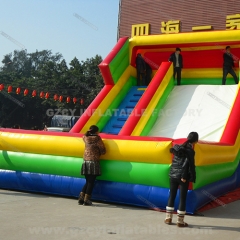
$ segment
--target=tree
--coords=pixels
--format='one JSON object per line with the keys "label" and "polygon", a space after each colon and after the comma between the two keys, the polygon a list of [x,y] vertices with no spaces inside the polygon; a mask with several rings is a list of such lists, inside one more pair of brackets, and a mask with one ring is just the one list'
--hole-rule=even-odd
{"label": "tree", "polygon": [[[46,114],[48,109],[76,109],[75,115],[80,115],[80,109],[89,105],[103,87],[103,80],[98,66],[102,60],[101,56],[97,55],[93,58],[88,59],[80,62],[76,57],[71,61],[68,67],[66,62],[60,53],[54,54],[49,50],[37,51],[33,53],[29,53],[25,50],[18,51],[16,50],[12,53],[5,55],[2,61],[3,65],[0,70],[0,85],[2,82],[5,86],[5,90],[0,95],[0,124],[10,128],[15,124],[20,124],[21,128],[29,129],[35,126],[41,129],[45,123],[49,125],[51,117]],[[75,105],[72,101],[70,103],[66,103],[66,96],[75,97],[79,100]],[[55,94],[62,95],[64,98],[63,102],[54,101],[53,96]],[[51,96],[47,99],[39,97],[40,91],[48,92]],[[9,84],[15,90],[11,93],[6,93],[6,89]],[[30,93],[24,97],[22,93],[26,87]],[[16,87],[21,87],[21,94],[15,94]],[[37,97],[30,96],[33,90],[37,91]],[[80,106],[80,98],[84,99],[84,106]]]}

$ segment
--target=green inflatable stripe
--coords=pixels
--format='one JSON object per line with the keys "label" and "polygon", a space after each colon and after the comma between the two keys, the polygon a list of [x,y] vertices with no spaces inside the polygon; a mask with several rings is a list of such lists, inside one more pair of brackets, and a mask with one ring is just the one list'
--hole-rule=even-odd
{"label": "green inflatable stripe", "polygon": [[[221,85],[222,83],[222,79],[218,78],[198,78],[194,79],[182,78],[181,80],[181,84],[184,85],[204,85],[202,84],[207,85]],[[230,79],[227,78],[226,84],[229,85],[233,84],[235,83],[233,79],[232,78]],[[175,84],[176,86],[176,83]]]}
{"label": "green inflatable stripe", "polygon": [[119,64],[115,71],[112,73],[112,77],[114,81],[114,83],[118,83],[117,82],[121,76],[128,66],[129,65],[128,61],[129,57],[130,56],[126,55],[125,56]]}
{"label": "green inflatable stripe", "polygon": [[102,172],[102,176],[98,177],[98,179],[112,181],[129,183],[134,184],[138,184],[168,188],[169,188],[169,178],[168,176],[170,164],[160,164],[138,163],[134,162],[114,161],[101,161]]}
{"label": "green inflatable stripe", "polygon": [[[117,69],[119,65],[122,61],[123,57],[124,59],[126,54],[129,58],[129,41],[126,41],[125,43],[116,55],[113,60],[109,63],[109,67],[112,74],[113,74],[116,69]],[[128,66],[129,64],[129,59],[127,62]]]}
{"label": "green inflatable stripe", "polygon": [[23,153],[16,152],[0,151],[0,169],[4,169],[18,171],[22,171],[38,173],[49,174],[60,175],[64,176],[79,177],[79,173],[83,159],[79,158],[72,157],[56,156],[39,154]]}
{"label": "green inflatable stripe", "polygon": [[194,185],[194,189],[197,189],[204,186],[220,180],[229,177],[233,175],[233,174],[236,170],[239,164],[240,156],[240,150],[234,162],[229,163],[215,164],[203,166],[197,166],[196,169],[196,182]]}
{"label": "green inflatable stripe", "polygon": [[[58,156],[36,154],[0,151],[0,169],[47,174],[75,177],[85,177],[80,175],[80,171],[83,160],[82,158]],[[170,164],[163,164],[143,163],[119,161],[105,160],[101,160],[102,175],[98,179],[107,181],[122,182],[134,184],[138,184],[168,188],[169,188],[169,175]],[[240,160],[240,151],[233,163],[227,163],[202,166],[197,166],[196,168],[197,178],[193,188],[196,189],[231,176],[235,172]]]}
{"label": "green inflatable stripe", "polygon": [[165,103],[168,97],[174,86],[174,82],[171,80],[166,88],[157,105],[155,109],[156,111],[152,114],[151,115],[149,119],[140,136],[148,136],[148,135],[150,131],[154,125],[156,121],[159,116],[159,114]]}
{"label": "green inflatable stripe", "polygon": [[114,83],[116,84],[118,80],[123,73],[125,71],[129,64],[129,41],[127,41],[120,50],[112,61],[110,62],[109,66]]}
{"label": "green inflatable stripe", "polygon": [[102,130],[113,115],[114,113],[114,109],[117,109],[120,104],[123,100],[129,91],[132,86],[133,86],[135,82],[135,78],[134,77],[130,77],[119,93],[115,98],[113,101],[109,106],[107,110],[99,120],[97,124],[98,128],[99,126],[100,131]]}
{"label": "green inflatable stripe", "polygon": [[[80,175],[80,171],[83,160],[79,158],[58,156],[35,154],[12,152],[1,151],[0,156],[0,169],[38,173],[49,174],[73,177],[85,177]],[[142,163],[119,161],[102,160],[100,163],[101,164],[102,174],[98,179],[107,181],[122,182],[134,184],[138,184],[163,187],[169,189],[169,180],[168,176],[169,168],[169,164],[158,164]]]}

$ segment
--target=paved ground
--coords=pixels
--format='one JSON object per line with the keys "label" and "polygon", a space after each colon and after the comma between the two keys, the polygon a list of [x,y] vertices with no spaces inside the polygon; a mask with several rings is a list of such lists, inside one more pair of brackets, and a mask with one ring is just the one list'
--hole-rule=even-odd
{"label": "paved ground", "polygon": [[[135,240],[150,239],[175,239],[173,240],[181,239],[188,240],[197,239],[212,240],[216,239],[231,240],[240,239],[240,200],[233,203],[204,212],[204,216],[186,216],[186,221],[190,224],[190,228],[179,228],[175,225],[167,226],[163,222],[166,213],[133,207],[113,204],[95,203],[95,206],[90,207],[84,206],[79,206],[76,199],[51,196],[3,190],[0,190],[0,239],[13,240],[40,240],[56,239],[60,240],[83,239],[96,239],[100,240],[113,239],[131,239]],[[174,222],[176,222],[176,215],[174,215]]]}

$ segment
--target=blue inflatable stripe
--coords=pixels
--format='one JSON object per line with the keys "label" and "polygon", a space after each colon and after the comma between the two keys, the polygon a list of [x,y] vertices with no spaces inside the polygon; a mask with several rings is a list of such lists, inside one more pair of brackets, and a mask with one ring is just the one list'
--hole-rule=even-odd
{"label": "blue inflatable stripe", "polygon": [[[0,188],[5,189],[31,192],[58,195],[72,197],[77,197],[82,188],[85,183],[85,179],[72,177],[43,174],[4,170],[0,170]],[[154,209],[164,210],[167,204],[169,193],[169,189],[165,188],[150,186],[116,182],[96,180],[94,190],[92,195],[92,199],[105,202],[111,202],[121,204],[125,204]],[[238,166],[237,171],[230,177],[208,185],[196,190],[189,190],[187,200],[187,213],[193,214],[201,207],[220,196],[239,187],[240,187],[240,166]],[[179,203],[179,194],[177,194],[175,205],[175,209],[176,211]]]}

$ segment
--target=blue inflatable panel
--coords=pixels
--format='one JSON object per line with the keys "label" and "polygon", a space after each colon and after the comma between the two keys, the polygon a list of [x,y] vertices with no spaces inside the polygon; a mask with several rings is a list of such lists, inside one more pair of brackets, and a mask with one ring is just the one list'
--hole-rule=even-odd
{"label": "blue inflatable panel", "polygon": [[67,196],[72,196],[76,197],[79,193],[79,191],[85,183],[85,179],[79,178],[75,178],[63,176],[33,173],[16,171],[4,170],[0,170],[0,188],[7,189],[25,191],[36,192],[40,193],[53,194]]}
{"label": "blue inflatable panel", "polygon": [[237,169],[236,170],[236,188],[240,188],[240,164],[239,164]]}
{"label": "blue inflatable panel", "polygon": [[[188,192],[187,205],[187,211],[189,211],[193,213],[198,209],[202,207],[208,203],[215,200],[219,197],[240,187],[240,165],[238,165],[238,167],[235,172],[231,177],[223,179],[195,190],[191,191]],[[220,206],[223,203],[219,202]],[[179,199],[178,197],[177,200]]]}
{"label": "blue inflatable panel", "polygon": [[150,208],[154,208],[165,209],[169,194],[169,189],[165,188],[156,187],[141,185],[137,185],[125,183],[114,182],[110,182],[104,181],[104,183],[101,181],[97,181],[93,193],[93,197],[101,201],[112,202],[131,205]]}
{"label": "blue inflatable panel", "polygon": [[[73,197],[78,197],[80,191],[85,183],[85,179],[81,178],[77,178],[44,174],[11,171],[9,170],[0,170],[0,188],[4,189],[15,190],[39,193],[58,195]],[[169,193],[169,189],[149,186],[107,181],[96,180],[94,190],[92,195],[92,199],[108,202],[112,202],[122,204],[126,204],[150,208],[165,208]]]}
{"label": "blue inflatable panel", "polygon": [[[5,170],[0,170],[0,188],[5,189],[40,193],[58,195],[70,197],[78,197],[80,191],[85,183],[85,179],[62,176],[15,171]],[[94,190],[92,195],[92,199],[100,201],[131,205],[153,209],[160,209],[164,210],[166,207],[169,195],[169,189],[151,186],[131,184],[118,182],[96,180]],[[238,166],[236,172],[230,177],[208,185],[196,190],[189,190],[187,200],[187,213],[193,214],[201,207],[220,196],[237,188],[240,184],[240,166]],[[178,192],[175,203],[175,209],[176,211],[179,203],[179,194]]]}

